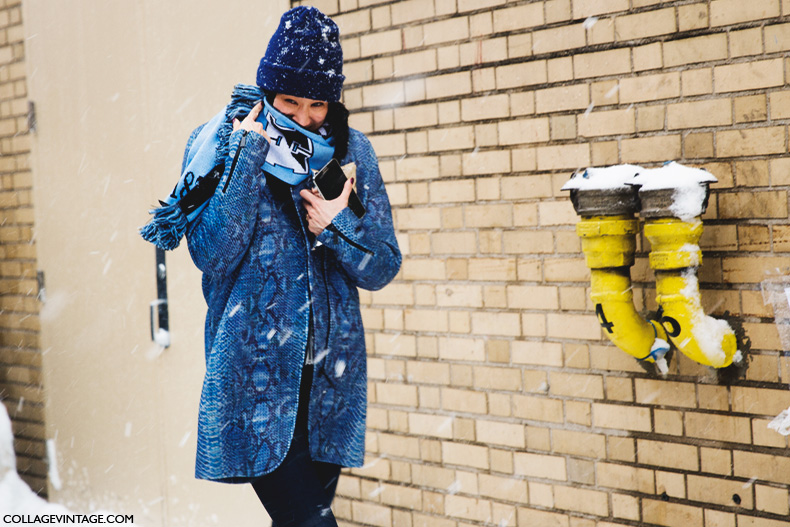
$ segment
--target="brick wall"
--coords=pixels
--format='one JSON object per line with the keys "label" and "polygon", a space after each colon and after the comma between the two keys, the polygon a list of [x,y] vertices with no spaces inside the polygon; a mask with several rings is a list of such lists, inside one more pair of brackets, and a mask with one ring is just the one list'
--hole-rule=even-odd
{"label": "brick wall", "polygon": [[[366,466],[343,475],[334,507],[345,525],[461,527],[476,525],[593,527],[623,525],[777,527],[787,522],[790,456],[786,439],[765,425],[790,403],[790,360],[783,356],[771,306],[764,306],[759,286],[769,269],[790,267],[788,124],[790,120],[790,0],[774,0],[531,0],[325,0],[309,2],[332,15],[341,27],[346,60],[345,101],[353,113],[353,125],[369,135],[379,155],[405,260],[397,280],[382,291],[362,294],[369,349],[369,404]],[[574,228],[578,218],[561,186],[577,168],[629,162],[654,167],[667,159],[706,168],[718,177],[705,218],[701,280],[705,312],[729,317],[750,337],[748,371],[728,380],[676,353],[666,380],[649,373],[604,339],[588,298],[589,276]],[[644,238],[633,273],[637,306],[656,309]]]}
{"label": "brick wall", "polygon": [[0,397],[12,419],[18,472],[33,490],[45,495],[47,474],[43,398],[41,382],[41,353],[39,347],[39,310],[34,231],[30,161],[30,134],[28,124],[28,101],[26,83],[25,55],[21,0],[0,0]]}

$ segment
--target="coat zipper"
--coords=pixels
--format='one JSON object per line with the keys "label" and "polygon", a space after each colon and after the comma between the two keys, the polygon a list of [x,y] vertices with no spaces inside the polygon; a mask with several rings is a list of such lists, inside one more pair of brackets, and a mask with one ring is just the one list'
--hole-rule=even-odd
{"label": "coat zipper", "polygon": [[323,278],[326,295],[327,305],[327,318],[326,341],[325,350],[329,350],[329,342],[331,330],[331,317],[332,311],[328,286],[327,276],[326,261],[325,254],[322,259]]}
{"label": "coat zipper", "polygon": [[225,183],[223,189],[223,193],[226,192],[231,179],[234,173],[236,165],[242,149],[246,144],[246,140],[248,132],[248,130],[242,130],[242,136],[232,162],[228,178]]}
{"label": "coat zipper", "polygon": [[364,252],[369,255],[373,255],[373,251],[355,242],[342,233],[337,227],[330,223],[326,228],[330,230],[335,233],[348,243],[354,247]]}
{"label": "coat zipper", "polygon": [[[291,195],[292,201],[299,217],[299,223],[305,238],[306,257],[307,269],[307,288],[309,309],[308,318],[308,344],[306,352],[305,364],[314,364],[315,333],[313,330],[314,325],[313,318],[314,315],[312,307],[312,286],[310,281],[311,269],[310,258],[311,260],[310,246],[304,224],[298,212],[298,208],[293,193],[293,188],[290,188],[289,193]],[[312,346],[310,345],[312,340]]]}
{"label": "coat zipper", "polygon": [[312,307],[312,294],[310,280],[310,257],[309,250],[308,248],[307,261],[308,270],[307,279],[308,284],[307,288],[308,296],[308,303],[309,307],[308,312],[308,334],[305,364],[314,364],[315,352],[314,354],[315,342],[315,332],[313,329],[314,325],[313,320],[314,315]]}

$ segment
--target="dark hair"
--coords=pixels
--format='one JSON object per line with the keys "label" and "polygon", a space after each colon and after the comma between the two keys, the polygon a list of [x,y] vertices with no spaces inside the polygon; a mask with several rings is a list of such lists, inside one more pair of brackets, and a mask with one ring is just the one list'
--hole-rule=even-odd
{"label": "dark hair", "polygon": [[[327,115],[325,120],[335,141],[335,151],[333,157],[341,162],[346,155],[348,150],[349,135],[350,135],[348,122],[349,112],[342,102],[329,102]],[[273,104],[276,93],[268,90],[262,90],[269,104]]]}
{"label": "dark hair", "polygon": [[348,122],[349,112],[342,102],[330,102],[326,119],[335,140],[335,151],[333,157],[342,162],[348,150],[349,135],[350,135]]}

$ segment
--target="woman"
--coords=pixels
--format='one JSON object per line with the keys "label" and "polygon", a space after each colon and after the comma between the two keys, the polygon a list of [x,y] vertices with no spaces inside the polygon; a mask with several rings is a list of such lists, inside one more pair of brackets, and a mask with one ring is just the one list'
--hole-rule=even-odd
{"label": "woman", "polygon": [[[186,147],[181,180],[149,225],[143,228],[143,236],[163,248],[174,248],[185,231],[192,260],[203,273],[203,291],[208,305],[205,332],[207,370],[200,402],[196,478],[228,482],[250,482],[276,525],[336,525],[330,507],[341,466],[358,467],[363,463],[366,402],[366,353],[357,287],[375,291],[392,280],[400,267],[401,257],[393,230],[390,206],[372,146],[362,133],[348,128],[346,110],[339,101],[344,78],[337,25],[317,9],[299,6],[284,14],[257,71],[257,87],[237,85],[230,104],[209,122],[194,131]],[[356,180],[348,179],[339,198],[325,202],[310,185],[311,173],[334,157],[343,165],[356,164]],[[353,183],[366,211],[360,219],[347,206]]]}

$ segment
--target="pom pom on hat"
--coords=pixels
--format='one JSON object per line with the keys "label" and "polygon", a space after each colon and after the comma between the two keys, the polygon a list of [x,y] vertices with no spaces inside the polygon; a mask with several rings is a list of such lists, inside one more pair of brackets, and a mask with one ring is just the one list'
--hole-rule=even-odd
{"label": "pom pom on hat", "polygon": [[331,19],[314,7],[298,6],[288,11],[281,17],[280,24],[270,40],[265,55],[261,60],[257,73],[257,83],[262,89],[284,94],[331,102],[339,102],[344,78],[342,74],[343,59],[338,27]]}

